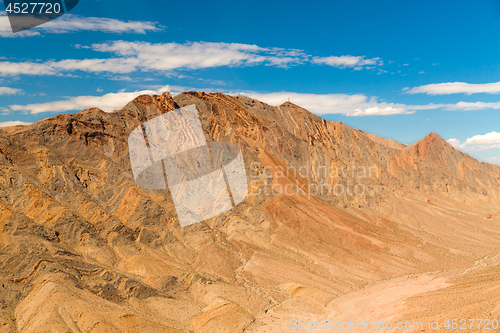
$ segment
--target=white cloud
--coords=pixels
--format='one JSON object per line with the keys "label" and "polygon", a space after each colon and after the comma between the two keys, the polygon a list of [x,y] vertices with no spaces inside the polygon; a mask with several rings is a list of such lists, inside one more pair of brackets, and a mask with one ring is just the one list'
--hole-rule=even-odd
{"label": "white cloud", "polygon": [[386,103],[380,103],[380,105],[376,105],[372,107],[362,108],[357,108],[352,112],[345,114],[348,116],[361,116],[382,115],[408,114],[415,112],[413,111],[409,111],[406,106],[402,105],[398,106],[398,104]]}
{"label": "white cloud", "polygon": [[11,105],[10,110],[17,111],[28,112],[32,114],[36,114],[46,112],[60,112],[77,110],[78,111],[89,108],[97,107],[106,112],[111,112],[114,110],[119,109],[138,96],[144,94],[160,94],[166,91],[170,91],[171,87],[169,86],[165,86],[154,90],[146,90],[130,92],[121,91],[116,93],[109,93],[102,96],[79,96],[64,100],[51,102],[23,105]]}
{"label": "white cloud", "polygon": [[23,92],[23,90],[21,89],[12,88],[8,87],[0,87],[0,95],[9,95],[22,94]]}
{"label": "white cloud", "polygon": [[245,92],[240,94],[254,98],[272,105],[279,105],[285,102],[289,99],[293,103],[300,106],[317,115],[334,114],[343,114],[349,116],[387,115],[412,113],[415,108],[419,108],[419,106],[413,108],[403,104],[399,104],[382,102],[378,102],[376,97],[368,97],[362,94],[349,95],[347,94],[304,94],[292,92],[266,93]]}
{"label": "white cloud", "polygon": [[380,58],[372,58],[368,59],[364,56],[358,56],[344,55],[342,56],[316,57],[313,58],[311,62],[315,64],[328,65],[333,67],[344,68],[348,67],[357,69],[366,68],[371,65],[381,65],[383,64]]}
{"label": "white cloud", "polygon": [[120,57],[114,59],[126,59],[128,67],[134,64],[137,69],[167,71],[175,69],[196,69],[227,66],[231,67],[242,66],[250,66],[262,64],[281,67],[285,67],[305,62],[308,56],[299,50],[289,50],[278,48],[265,48],[254,45],[234,43],[224,43],[194,42],[182,44],[174,43],[158,43],[154,44],[145,42],[115,41],[111,43],[95,44],[90,47],[94,50],[101,52],[110,52]]}
{"label": "white cloud", "polygon": [[[350,116],[387,115],[412,113],[416,110],[437,108],[436,105],[431,105],[410,106],[402,104],[379,102],[376,97],[368,97],[362,94],[304,94],[289,92],[268,93],[246,92],[225,92],[234,95],[243,95],[257,99],[272,105],[280,105],[288,100],[318,115],[333,114],[342,114]],[[160,94],[165,91],[169,91],[174,95],[183,91],[200,89],[168,85],[166,86],[153,86],[146,90],[130,92],[120,91],[116,93],[109,93],[102,96],[78,96],[63,100],[50,102],[24,105],[11,105],[10,110],[35,114],[47,112],[79,111],[88,108],[97,107],[107,112],[119,109],[136,97],[143,94]],[[213,91],[213,89],[203,89],[203,91]]]}
{"label": "white cloud", "polygon": [[494,131],[483,135],[476,135],[470,138],[467,138],[465,142],[461,143],[460,144],[460,140],[453,138],[446,141],[455,147],[455,148],[470,151],[480,151],[494,149],[500,149],[500,133]]}
{"label": "white cloud", "polygon": [[486,158],[487,161],[491,163],[494,163],[499,164],[500,160],[500,157],[496,156],[494,156]]}
{"label": "white cloud", "polygon": [[[94,44],[90,46],[77,45],[76,47],[91,49],[97,52],[111,53],[112,57],[107,58],[77,59],[65,59],[57,61],[35,62],[12,62],[6,61],[0,62],[0,75],[58,75],[65,72],[80,71],[99,73],[126,74],[138,71],[167,73],[176,70],[192,70],[217,67],[239,67],[261,65],[281,67],[288,67],[309,62],[311,57],[298,49],[266,48],[255,45],[231,43],[192,42],[183,44],[175,43],[159,43],[114,41],[109,43]],[[313,63],[332,65],[336,62],[331,58],[340,58],[337,62],[339,67],[351,67],[355,69],[368,68],[375,68],[367,65],[381,65],[379,58],[367,59],[363,57],[344,56],[340,57],[314,58]]]}
{"label": "white cloud", "polygon": [[86,17],[70,14],[65,14],[57,19],[43,24],[37,27],[17,33],[13,33],[7,16],[5,12],[0,13],[0,36],[10,38],[35,36],[44,33],[66,33],[80,31],[97,31],[109,33],[131,33],[144,34],[149,31],[159,31],[164,28],[157,23],[146,21],[122,21],[108,18],[90,17]]}
{"label": "white cloud", "polygon": [[457,148],[461,147],[460,146],[460,142],[459,140],[455,138],[450,138],[452,139],[447,140],[448,143]]}
{"label": "white cloud", "polygon": [[6,122],[0,122],[0,128],[8,127],[11,126],[24,125],[28,125],[33,124],[29,122],[15,121],[8,121]]}
{"label": "white cloud", "polygon": [[[117,59],[127,60],[129,66],[139,67],[145,70],[162,70],[166,71],[180,68],[195,69],[226,66],[245,66],[263,63],[269,63],[276,57],[281,57],[273,54],[269,55],[269,49],[265,49],[254,45],[231,43],[217,43],[199,42],[182,44],[174,43],[163,43],[153,44],[145,42],[138,42],[117,41],[107,44],[96,44],[92,45],[92,50],[103,52],[111,52],[122,57]],[[292,62],[287,59],[280,61],[273,60],[280,64]]]}
{"label": "white cloud", "polygon": [[113,53],[118,57],[102,59],[68,59],[57,61],[50,61],[42,63],[32,62],[0,62],[0,75],[15,75],[19,74],[34,75],[54,75],[69,71],[81,71],[98,73],[107,72],[105,73],[125,74],[137,71],[171,71],[175,69],[196,69],[226,66],[232,67],[239,66],[250,66],[261,64],[284,67],[303,62],[305,55],[295,50],[288,51],[283,49],[263,48],[253,45],[230,43],[217,43],[199,42],[182,44],[174,43],[160,43],[154,44],[142,42],[115,41],[111,43],[95,44],[89,47],[95,51]]}
{"label": "white cloud", "polygon": [[97,31],[111,33],[128,33],[145,34],[149,31],[159,31],[164,28],[157,23],[148,21],[121,21],[116,19],[93,17],[86,17],[70,14],[66,14],[56,20],[47,23],[39,27],[40,30],[51,33],[64,33],[76,31]]}
{"label": "white cloud", "polygon": [[462,93],[468,95],[478,93],[482,93],[495,94],[500,93],[500,82],[480,84],[472,84],[464,82],[449,82],[447,83],[431,84],[415,87],[405,91],[408,93],[413,94],[421,93],[425,93],[429,95],[441,95],[458,94]]}
{"label": "white cloud", "polygon": [[452,108],[456,104],[438,104],[410,105],[399,103],[390,103],[378,100],[378,97],[369,97],[363,94],[309,94],[290,92],[261,93],[257,92],[248,91],[246,92],[228,92],[232,95],[244,95],[267,103],[276,106],[281,104],[289,100],[294,104],[298,105],[315,114],[321,116],[327,114],[342,114],[348,116],[378,116],[402,114],[412,114],[419,110],[430,110],[448,108]]}
{"label": "white cloud", "polygon": [[[419,110],[429,110],[440,109],[453,111],[468,110],[477,110],[489,108],[500,109],[500,103],[490,103],[478,102],[474,103],[462,102],[454,104],[440,104],[408,105],[400,103],[391,103],[379,101],[377,97],[370,97],[363,94],[310,94],[290,92],[284,92],[262,93],[249,91],[245,92],[221,91],[233,95],[244,95],[276,106],[288,101],[300,106],[317,115],[334,114],[342,114],[348,116],[375,116],[403,114],[411,114]],[[35,114],[45,112],[59,112],[81,110],[86,108],[97,107],[109,112],[122,107],[136,97],[142,94],[160,94],[165,91],[169,91],[174,95],[183,91],[192,90],[200,91],[200,89],[175,86],[149,86],[147,90],[129,92],[121,91],[100,96],[79,96],[59,101],[22,105],[10,105],[10,111],[20,111]],[[201,89],[208,92],[214,91],[214,88]]]}
{"label": "white cloud", "polygon": [[500,102],[459,102],[455,104],[447,104],[444,106],[446,110],[455,111],[472,111],[490,109],[500,109]]}
{"label": "white cloud", "polygon": [[56,74],[56,70],[48,63],[43,63],[25,62],[17,63],[5,61],[0,63],[0,75],[16,75],[20,74],[37,75],[52,75]]}

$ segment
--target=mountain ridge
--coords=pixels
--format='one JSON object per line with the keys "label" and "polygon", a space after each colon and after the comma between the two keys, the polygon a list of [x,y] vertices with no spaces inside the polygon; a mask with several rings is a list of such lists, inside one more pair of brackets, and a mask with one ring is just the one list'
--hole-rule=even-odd
{"label": "mountain ridge", "polygon": [[[393,148],[397,146],[404,148],[409,152],[411,151],[417,156],[425,158],[429,155],[429,147],[433,146],[435,149],[438,142],[441,144],[458,151],[465,155],[470,156],[454,147],[435,132],[431,132],[423,138],[412,144],[407,146],[394,140],[378,136],[374,134],[364,131],[356,130],[369,136],[375,141],[379,143],[387,142],[386,146]],[[133,99],[130,103],[138,103],[145,106],[152,105],[162,113],[167,112],[166,104],[174,102],[169,92],[165,92],[161,95],[142,95]],[[105,112],[97,107],[93,107],[77,112],[75,115],[90,113],[94,117],[95,113],[104,114],[112,113],[121,115],[123,108],[119,110],[115,110],[111,112]],[[277,107],[291,108],[298,112],[298,110],[318,119],[322,119],[305,109],[291,102],[286,101]],[[60,115],[51,118],[47,118],[30,125],[19,125],[4,127],[0,131],[4,131],[23,130],[32,126],[38,123],[58,118]],[[350,129],[357,130],[339,121],[322,120],[327,123],[331,122],[336,124],[348,126]],[[206,94],[205,92],[186,92],[181,94]],[[138,118],[142,121],[147,119],[147,112],[143,114],[146,118]],[[496,167],[497,165],[486,162],[477,162],[491,165]],[[177,107],[175,102],[168,107]],[[223,95],[221,92],[215,94]],[[477,161],[478,160],[472,157],[471,158]],[[61,114],[64,115],[72,115],[70,114]],[[137,116],[141,115],[138,112]]]}

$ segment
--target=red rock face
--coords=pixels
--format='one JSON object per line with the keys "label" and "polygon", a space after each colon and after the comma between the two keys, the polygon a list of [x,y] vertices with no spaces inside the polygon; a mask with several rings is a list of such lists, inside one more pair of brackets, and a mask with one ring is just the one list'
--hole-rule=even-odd
{"label": "red rock face", "polygon": [[[460,152],[434,133],[409,147],[341,124],[324,120],[289,102],[276,107],[244,97],[192,92],[175,96],[140,96],[121,109],[108,114],[94,108],[69,115],[61,115],[24,127],[0,129],[0,313],[0,332],[43,332],[51,330],[93,332],[289,332],[291,319],[303,320],[365,318],[396,321],[405,318],[427,322],[429,318],[451,316],[457,311],[476,319],[500,313],[497,254],[500,237],[499,211],[500,167],[479,162]],[[222,215],[181,229],[169,190],[146,190],[135,185],[128,154],[127,137],[134,128],[159,115],[190,104],[196,104],[207,141],[232,142],[242,147],[250,193],[242,203]]]}

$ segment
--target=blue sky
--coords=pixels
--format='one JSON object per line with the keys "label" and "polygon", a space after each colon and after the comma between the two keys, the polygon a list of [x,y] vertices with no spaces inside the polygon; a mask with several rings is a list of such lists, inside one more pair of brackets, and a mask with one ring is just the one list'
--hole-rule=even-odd
{"label": "blue sky", "polygon": [[166,90],[176,93],[188,90],[218,91],[233,94],[245,94],[277,106],[288,99],[329,120],[339,120],[351,126],[408,144],[418,141],[430,132],[436,132],[456,147],[483,161],[500,164],[500,2],[491,0],[469,1],[317,1],[308,4],[302,1],[203,2],[86,0],[79,3],[70,13],[44,25],[15,34],[11,32],[3,4],[0,5],[0,126],[34,122],[61,113],[74,112],[91,107],[99,107],[106,111],[118,109],[140,93],[159,93]]}

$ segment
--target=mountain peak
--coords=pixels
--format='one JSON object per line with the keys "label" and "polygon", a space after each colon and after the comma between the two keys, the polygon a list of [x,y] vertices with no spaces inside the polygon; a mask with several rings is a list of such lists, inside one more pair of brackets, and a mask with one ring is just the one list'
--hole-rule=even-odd
{"label": "mountain peak", "polygon": [[424,139],[421,140],[425,140],[440,141],[445,141],[440,135],[434,132],[430,132]]}
{"label": "mountain peak", "polygon": [[155,103],[153,102],[155,101],[166,102],[172,100],[172,95],[168,92],[163,92],[162,95],[150,95],[144,94],[139,96],[135,98],[132,102],[138,103],[146,105]]}
{"label": "mountain peak", "polygon": [[435,132],[431,132],[425,137],[421,140],[407,147],[407,151],[422,158],[426,158],[429,156],[433,156],[437,155],[446,150],[446,151],[455,149],[439,135]]}
{"label": "mountain peak", "polygon": [[289,101],[287,101],[283,103],[279,106],[292,107],[297,107],[301,108],[301,107]]}

